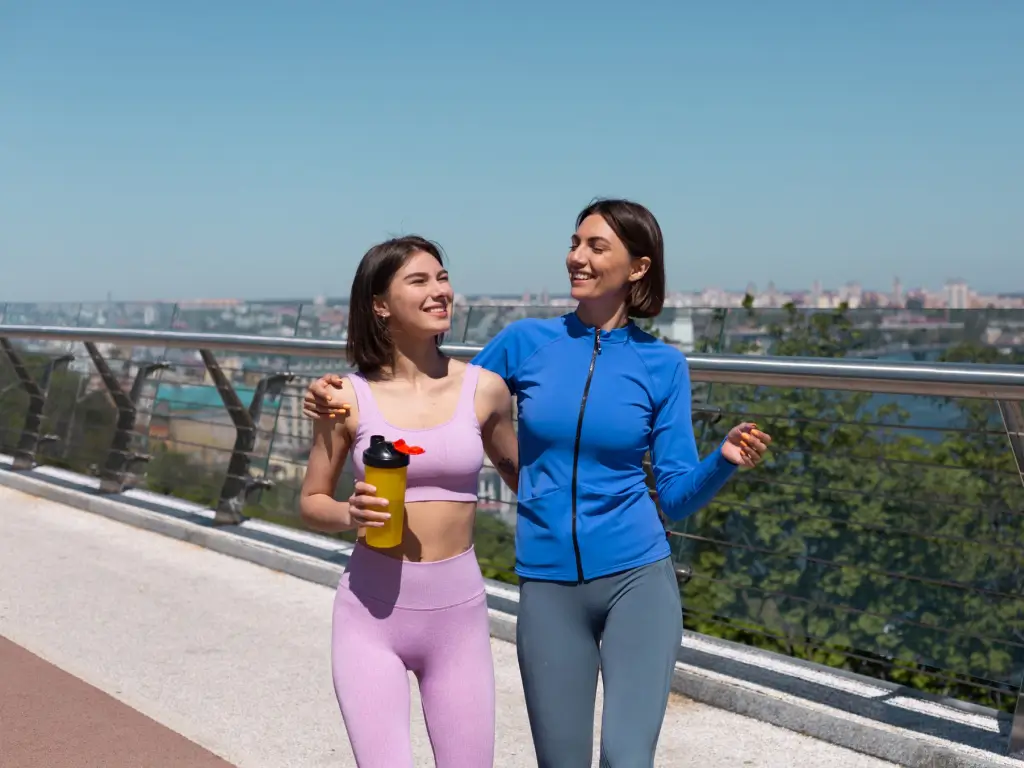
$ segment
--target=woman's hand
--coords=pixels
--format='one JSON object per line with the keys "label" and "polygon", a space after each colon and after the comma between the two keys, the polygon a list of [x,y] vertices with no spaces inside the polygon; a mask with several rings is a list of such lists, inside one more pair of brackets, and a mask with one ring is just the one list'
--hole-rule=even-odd
{"label": "woman's hand", "polygon": [[308,388],[303,401],[303,415],[314,420],[336,419],[350,415],[351,410],[349,405],[342,402],[339,393],[343,386],[343,378],[335,374],[328,374],[313,382]]}
{"label": "woman's hand", "polygon": [[390,513],[385,510],[389,502],[385,499],[373,496],[376,491],[375,487],[366,483],[357,481],[353,493],[348,500],[349,510],[349,515],[352,525],[370,527],[382,527],[390,517]]}
{"label": "woman's hand", "polygon": [[755,423],[742,423],[731,430],[721,448],[723,456],[730,462],[738,466],[750,468],[760,464],[772,441],[771,437],[758,429]]}

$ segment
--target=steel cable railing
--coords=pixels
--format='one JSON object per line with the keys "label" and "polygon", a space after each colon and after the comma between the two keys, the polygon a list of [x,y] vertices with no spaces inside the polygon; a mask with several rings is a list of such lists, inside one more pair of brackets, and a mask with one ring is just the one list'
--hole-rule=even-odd
{"label": "steel cable railing", "polygon": [[[682,587],[687,628],[1008,710],[1014,709],[1024,672],[1024,554],[1024,492],[1019,471],[1024,371],[1020,366],[690,354],[695,395],[721,413],[697,427],[702,450],[711,450],[730,424],[752,418],[776,438],[771,460],[755,472],[740,474],[709,507],[671,529],[672,553],[690,574]],[[77,358],[70,371],[54,373],[39,430],[60,432],[60,439],[37,447],[32,458],[102,475],[116,412],[78,350],[85,341],[108,352],[123,349],[129,367],[120,375],[126,390],[139,366],[159,358],[168,362],[158,381],[146,382],[136,409],[132,451],[140,455],[127,480],[189,494],[219,508],[226,522],[243,513],[292,525],[311,426],[300,414],[305,384],[322,371],[343,368],[343,343],[330,339],[154,330],[1,325],[0,331],[38,376],[46,361],[74,346]],[[512,581],[514,499],[493,476],[482,481],[479,551],[489,576]],[[249,406],[260,381],[309,360],[308,373],[287,381],[267,399],[259,418],[233,421],[210,377],[209,365],[194,358],[197,349],[219,354],[218,368]],[[11,368],[0,355],[0,446],[17,448],[28,397],[11,383]],[[70,414],[71,378],[83,378],[93,399]],[[198,404],[181,392],[183,387],[208,387],[219,395]],[[459,357],[471,356],[479,347],[451,343],[445,350]],[[61,458],[47,454],[58,441],[70,444]],[[236,481],[225,498],[224,474]],[[915,408],[923,402],[929,415],[917,419]],[[214,426],[227,430],[214,440]]]}

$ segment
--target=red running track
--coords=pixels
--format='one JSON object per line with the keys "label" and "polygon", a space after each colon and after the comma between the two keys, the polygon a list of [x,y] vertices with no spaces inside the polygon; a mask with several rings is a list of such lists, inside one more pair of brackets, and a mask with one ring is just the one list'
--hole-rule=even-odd
{"label": "red running track", "polygon": [[231,768],[231,764],[177,733],[94,687],[0,636],[0,764],[5,768],[180,768]]}

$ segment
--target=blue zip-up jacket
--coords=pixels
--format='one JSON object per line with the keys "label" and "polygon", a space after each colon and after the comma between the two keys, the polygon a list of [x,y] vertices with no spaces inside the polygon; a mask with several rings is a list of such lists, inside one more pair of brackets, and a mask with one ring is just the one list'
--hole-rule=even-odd
{"label": "blue zip-up jacket", "polygon": [[670,555],[668,541],[647,487],[642,463],[645,452],[650,450],[659,501],[666,516],[677,521],[706,505],[737,469],[718,449],[702,461],[698,456],[691,415],[691,384],[684,354],[630,324],[624,328],[596,333],[572,312],[556,319],[524,319],[508,325],[472,361],[500,375],[518,400],[520,468],[516,536],[516,572],[522,577],[553,581],[581,582],[654,562]]}

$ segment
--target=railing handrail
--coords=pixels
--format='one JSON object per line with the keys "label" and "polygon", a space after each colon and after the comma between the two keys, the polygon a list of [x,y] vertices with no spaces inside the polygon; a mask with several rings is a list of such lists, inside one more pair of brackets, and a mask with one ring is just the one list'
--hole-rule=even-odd
{"label": "railing handrail", "polygon": [[[862,391],[867,392],[1024,401],[1024,366],[940,363],[890,362],[865,359],[833,359],[711,354],[687,354],[692,381],[702,382]],[[81,342],[188,349],[226,350],[256,354],[311,357],[344,357],[346,344],[341,341],[329,339],[136,329],[120,329],[0,324],[0,337],[61,342]],[[446,344],[443,348],[447,354],[464,359],[473,357],[483,347],[464,344]]]}

